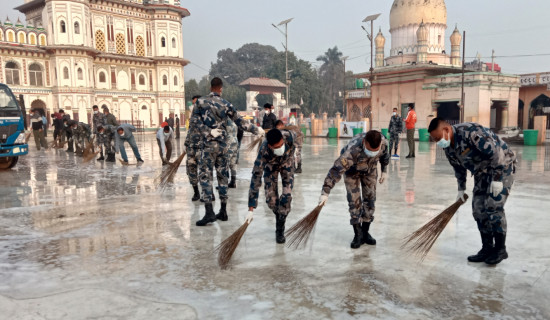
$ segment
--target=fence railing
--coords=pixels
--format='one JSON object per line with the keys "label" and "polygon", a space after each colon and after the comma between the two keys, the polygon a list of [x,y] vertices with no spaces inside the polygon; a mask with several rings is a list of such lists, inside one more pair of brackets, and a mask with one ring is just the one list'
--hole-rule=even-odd
{"label": "fence railing", "polygon": [[122,124],[129,124],[133,125],[136,129],[136,131],[141,133],[145,131],[144,121],[140,120],[119,120],[119,123]]}

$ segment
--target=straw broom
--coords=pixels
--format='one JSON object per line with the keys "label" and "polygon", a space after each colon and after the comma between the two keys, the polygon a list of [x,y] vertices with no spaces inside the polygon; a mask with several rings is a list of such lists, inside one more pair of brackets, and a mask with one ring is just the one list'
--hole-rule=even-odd
{"label": "straw broom", "polygon": [[297,249],[301,247],[305,247],[310,236],[315,226],[316,222],[323,207],[323,205],[319,205],[314,209],[307,215],[290,228],[289,228],[285,234],[287,241],[287,247]]}
{"label": "straw broom", "polygon": [[257,135],[252,142],[247,146],[246,151],[246,152],[250,152],[255,150],[260,144],[263,140],[264,138],[265,137]]}
{"label": "straw broom", "polygon": [[155,180],[158,181],[157,187],[161,189],[162,189],[166,188],[167,184],[171,182],[173,182],[173,180],[186,154],[185,150],[175,161],[167,165],[168,168],[163,169],[161,175]]}
{"label": "straw broom", "polygon": [[218,253],[218,264],[221,268],[221,269],[225,270],[229,267],[229,263],[242,237],[246,231],[251,221],[245,221],[242,226],[237,229],[234,233],[218,245],[215,249]]}
{"label": "straw broom", "polygon": [[421,261],[423,261],[437,239],[457,211],[468,199],[468,195],[465,193],[463,202],[460,198],[454,203],[423,226],[405,238],[405,242],[402,244],[401,249],[404,249],[413,254],[419,256]]}

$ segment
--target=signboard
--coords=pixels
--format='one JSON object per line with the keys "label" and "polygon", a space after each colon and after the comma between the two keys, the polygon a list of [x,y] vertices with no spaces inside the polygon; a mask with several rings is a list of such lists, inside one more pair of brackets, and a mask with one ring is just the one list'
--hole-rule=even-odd
{"label": "signboard", "polygon": [[340,125],[340,137],[349,137],[349,138],[353,137],[353,129],[356,128],[362,128],[364,133],[368,132],[367,131],[367,122],[363,121],[358,121],[360,122],[341,122]]}

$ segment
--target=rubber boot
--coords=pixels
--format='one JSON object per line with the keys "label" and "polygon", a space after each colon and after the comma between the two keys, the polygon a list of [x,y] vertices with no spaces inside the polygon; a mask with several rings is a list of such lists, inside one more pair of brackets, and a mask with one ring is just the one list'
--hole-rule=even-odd
{"label": "rubber boot", "polygon": [[362,229],[363,243],[370,245],[376,245],[376,240],[373,238],[372,237],[369,232],[370,224],[372,223],[368,222],[363,222],[361,226],[362,226]]}
{"label": "rubber boot", "polygon": [[353,240],[350,245],[352,249],[356,249],[360,247],[363,241],[361,240],[363,239],[362,234],[361,224],[357,223],[352,225],[354,232],[355,235],[354,236]]}
{"label": "rubber boot", "polygon": [[109,162],[116,162],[115,155],[115,153],[107,153],[107,159],[104,161]]}
{"label": "rubber boot", "polygon": [[230,188],[236,188],[236,178],[235,176],[231,176],[231,178],[230,182],[228,186]]}
{"label": "rubber boot", "polygon": [[490,256],[494,249],[493,246],[493,239],[492,234],[485,233],[481,233],[482,244],[482,248],[481,249],[476,255],[472,255],[468,257],[468,261],[471,262],[483,262]]}
{"label": "rubber boot", "polygon": [[226,203],[222,202],[221,205],[221,207],[219,213],[215,216],[217,220],[226,221],[228,220],[228,217],[226,207]]}
{"label": "rubber boot", "polygon": [[200,194],[199,190],[198,185],[195,185],[193,186],[194,194],[192,198],[192,201],[196,201],[200,199]]}
{"label": "rubber boot", "polygon": [[101,161],[105,160],[103,153],[103,151],[100,151],[100,156],[97,160],[97,161]]}
{"label": "rubber boot", "polygon": [[494,237],[495,241],[495,246],[492,252],[489,256],[485,261],[486,264],[493,265],[499,264],[501,261],[508,258],[508,254],[506,250],[505,242],[506,238],[506,235],[501,233],[496,233]]}
{"label": "rubber boot", "polygon": [[276,212],[276,242],[280,244],[286,243],[286,239],[284,235],[286,218],[287,217],[286,215],[278,214]]}
{"label": "rubber boot", "polygon": [[196,226],[205,226],[209,223],[215,222],[216,221],[216,217],[214,212],[213,209],[213,204],[211,203],[205,203],[205,216],[200,220],[196,222]]}
{"label": "rubber boot", "polygon": [[295,173],[302,173],[302,166],[301,162],[299,163],[298,164],[298,165],[295,171]]}

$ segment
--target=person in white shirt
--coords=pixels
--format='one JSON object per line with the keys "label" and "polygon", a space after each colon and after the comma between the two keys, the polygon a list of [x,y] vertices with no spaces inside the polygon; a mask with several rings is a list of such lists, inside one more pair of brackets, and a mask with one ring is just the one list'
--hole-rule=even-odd
{"label": "person in white shirt", "polygon": [[156,136],[159,147],[159,153],[162,160],[162,164],[164,165],[168,164],[171,157],[172,152],[172,148],[174,140],[174,132],[172,128],[165,121],[161,126],[162,126],[157,132]]}

